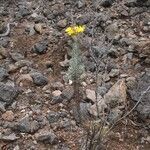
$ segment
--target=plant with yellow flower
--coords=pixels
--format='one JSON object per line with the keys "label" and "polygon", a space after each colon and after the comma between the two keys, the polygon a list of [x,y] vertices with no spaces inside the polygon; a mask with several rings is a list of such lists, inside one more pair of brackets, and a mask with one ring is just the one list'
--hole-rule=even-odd
{"label": "plant with yellow flower", "polygon": [[80,84],[80,77],[84,71],[84,66],[82,62],[82,57],[79,42],[79,35],[85,31],[85,26],[72,26],[70,27],[69,27],[65,30],[68,35],[71,36],[73,41],[72,45],[72,49],[71,56],[72,57],[69,62],[68,77],[69,79],[73,81],[74,94],[74,98],[72,102],[72,105],[74,114],[77,114],[74,116],[79,116],[75,118],[77,122],[81,122],[80,107],[80,94],[79,90]]}
{"label": "plant with yellow flower", "polygon": [[83,25],[79,25],[81,26],[75,26],[69,27],[65,30],[68,35],[71,36],[77,36],[79,34],[84,32],[85,30],[85,26]]}

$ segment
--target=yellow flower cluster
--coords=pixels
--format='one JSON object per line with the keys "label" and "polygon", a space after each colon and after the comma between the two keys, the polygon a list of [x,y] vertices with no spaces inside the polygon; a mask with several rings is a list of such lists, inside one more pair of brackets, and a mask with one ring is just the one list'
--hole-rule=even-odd
{"label": "yellow flower cluster", "polygon": [[75,26],[69,27],[65,30],[68,35],[71,36],[75,36],[79,34],[79,33],[83,33],[85,29],[85,26],[81,25],[83,26]]}

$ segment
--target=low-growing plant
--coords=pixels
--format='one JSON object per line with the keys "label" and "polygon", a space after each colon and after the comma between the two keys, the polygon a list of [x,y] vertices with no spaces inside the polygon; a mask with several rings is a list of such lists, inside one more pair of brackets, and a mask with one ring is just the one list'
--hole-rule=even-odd
{"label": "low-growing plant", "polygon": [[85,28],[85,26],[71,26],[73,27],[69,27],[66,29],[66,33],[72,38],[72,47],[71,58],[69,62],[68,77],[69,79],[73,81],[74,97],[71,103],[73,112],[76,117],[75,118],[77,122],[81,122],[80,105],[80,94],[79,90],[80,84],[80,77],[84,71],[84,66],[82,62],[82,57],[79,42],[79,35],[84,32]]}

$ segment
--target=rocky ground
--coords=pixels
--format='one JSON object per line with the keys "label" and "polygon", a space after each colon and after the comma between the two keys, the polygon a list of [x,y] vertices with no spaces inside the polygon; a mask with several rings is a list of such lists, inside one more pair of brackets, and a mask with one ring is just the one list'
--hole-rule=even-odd
{"label": "rocky ground", "polygon": [[[82,82],[83,100],[81,100],[81,112],[84,117],[93,117],[97,115],[95,111],[95,65],[88,51],[90,48],[99,55],[106,52],[106,57],[100,60],[100,66],[98,88],[103,104],[99,103],[99,108],[106,107],[111,109],[108,115],[108,121],[110,124],[125,114],[140,100],[138,106],[112,130],[110,136],[106,139],[105,148],[109,150],[146,150],[150,149],[150,89],[149,91],[150,82],[150,0],[6,0],[0,0],[0,150],[21,150],[79,150],[85,131],[83,127],[77,124],[67,104],[73,97],[73,92],[71,83],[66,78],[66,74],[70,57],[69,55],[70,45],[70,39],[65,33],[65,28],[74,23],[73,22],[86,25],[86,30],[81,41],[81,49],[83,53],[83,60],[86,70],[82,78]],[[90,41],[94,39],[94,45],[90,46]],[[93,27],[95,31],[92,37]],[[105,37],[103,41],[102,35]]]}

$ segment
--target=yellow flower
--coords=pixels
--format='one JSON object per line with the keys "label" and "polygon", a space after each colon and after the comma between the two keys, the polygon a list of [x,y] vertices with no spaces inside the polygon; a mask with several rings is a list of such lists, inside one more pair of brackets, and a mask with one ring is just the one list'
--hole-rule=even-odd
{"label": "yellow flower", "polygon": [[83,33],[85,29],[85,26],[81,25],[83,26],[75,26],[69,27],[65,30],[68,35],[71,36],[75,36],[79,34],[79,33]]}

